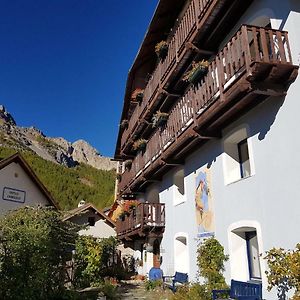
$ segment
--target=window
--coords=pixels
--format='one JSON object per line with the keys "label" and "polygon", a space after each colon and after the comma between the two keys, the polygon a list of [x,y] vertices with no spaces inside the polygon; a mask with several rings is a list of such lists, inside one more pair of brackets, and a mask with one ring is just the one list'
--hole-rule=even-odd
{"label": "window", "polygon": [[253,169],[253,161],[251,158],[251,149],[248,138],[246,128],[240,128],[227,136],[224,140],[224,153],[223,158],[224,180],[226,185],[231,183],[250,176],[254,174]]}
{"label": "window", "polygon": [[88,217],[88,222],[89,226],[95,226],[95,217]]}
{"label": "window", "polygon": [[244,178],[250,176],[250,164],[248,146],[247,139],[245,139],[243,140],[237,144],[238,150],[239,159],[240,169],[241,178]]}

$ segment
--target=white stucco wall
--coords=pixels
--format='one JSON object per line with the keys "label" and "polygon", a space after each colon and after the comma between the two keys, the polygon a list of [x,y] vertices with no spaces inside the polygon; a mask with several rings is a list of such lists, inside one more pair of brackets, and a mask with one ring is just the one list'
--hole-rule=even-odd
{"label": "white stucco wall", "polygon": [[[12,210],[19,208],[23,206],[31,206],[40,205],[44,206],[50,204],[48,200],[37,186],[27,174],[24,170],[19,164],[13,162],[0,170],[0,216]],[[17,190],[18,195],[23,203],[12,201],[5,200],[5,194],[4,190]]]}
{"label": "white stucco wall", "polygon": [[89,211],[82,214],[78,215],[77,215],[69,219],[71,221],[79,225],[84,225],[88,224],[88,218],[91,217],[95,217],[95,225],[93,226],[88,226],[87,229],[86,229],[79,231],[80,236],[81,235],[90,235],[97,238],[107,238],[111,236],[116,236],[116,232],[114,228],[107,224],[103,218],[96,214],[92,211]]}
{"label": "white stucco wall", "polygon": [[[185,233],[188,241],[189,263],[189,275],[191,280],[195,279],[197,271],[196,262],[196,252],[198,240],[195,213],[195,175],[205,168],[209,168],[211,176],[211,191],[213,199],[216,238],[220,241],[225,248],[226,253],[232,254],[236,251],[234,243],[229,235],[234,226],[250,226],[256,229],[258,237],[259,251],[263,253],[273,247],[293,248],[299,240],[300,232],[300,190],[300,177],[298,173],[300,166],[300,161],[298,153],[300,148],[300,140],[297,134],[299,128],[300,94],[300,76],[296,81],[291,85],[285,98],[270,98],[250,111],[223,131],[223,136],[236,128],[246,126],[248,133],[248,141],[252,159],[251,160],[252,176],[229,184],[225,184],[224,173],[224,139],[210,141],[200,149],[187,158],[184,166],[186,202],[173,206],[174,186],[172,180],[175,170],[165,175],[160,186],[160,202],[166,204],[166,227],[161,246],[161,253],[163,258],[162,269],[167,276],[175,273],[174,264],[174,237],[180,232]],[[265,0],[254,2],[229,36],[239,28],[242,23],[254,24],[262,16],[270,17],[273,28],[280,28],[289,32],[289,37],[294,64],[299,64],[300,46],[299,34],[300,22],[300,1],[283,1]],[[228,283],[232,277],[243,280],[248,280],[243,264],[242,259],[239,266],[237,260],[227,262],[225,275]],[[267,267],[265,261],[261,260],[262,275]],[[266,296],[267,299],[278,299],[272,292]],[[265,276],[263,275],[263,288],[265,294],[267,285]]]}

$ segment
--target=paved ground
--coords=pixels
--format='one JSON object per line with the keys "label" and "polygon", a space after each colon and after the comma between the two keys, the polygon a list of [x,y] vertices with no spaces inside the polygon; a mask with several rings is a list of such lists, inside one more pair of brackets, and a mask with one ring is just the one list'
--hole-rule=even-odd
{"label": "paved ground", "polygon": [[153,291],[146,291],[145,287],[142,281],[135,281],[133,280],[129,281],[123,281],[119,289],[119,295],[120,299],[136,300],[140,299],[151,300],[166,300],[168,299],[168,295],[170,295],[169,291],[162,291],[161,289]]}

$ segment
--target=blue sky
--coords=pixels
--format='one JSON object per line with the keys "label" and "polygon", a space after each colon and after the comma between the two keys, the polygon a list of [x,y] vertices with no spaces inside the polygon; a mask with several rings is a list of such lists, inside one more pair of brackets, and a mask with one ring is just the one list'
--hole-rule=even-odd
{"label": "blue sky", "polygon": [[6,0],[0,0],[0,101],[14,117],[19,126],[36,126],[49,136],[61,136],[72,142],[81,138],[86,140],[94,146],[104,155],[113,156],[122,105],[127,74],[139,47],[158,1],[157,0]]}

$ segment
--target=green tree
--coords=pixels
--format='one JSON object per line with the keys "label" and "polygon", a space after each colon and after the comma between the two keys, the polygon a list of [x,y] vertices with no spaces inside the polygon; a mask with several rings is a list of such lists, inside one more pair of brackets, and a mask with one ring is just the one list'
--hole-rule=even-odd
{"label": "green tree", "polygon": [[116,254],[116,250],[118,243],[117,239],[113,237],[100,239],[97,239],[91,236],[81,236],[76,240],[75,260],[76,268],[74,285],[77,287],[84,288],[90,286],[98,286],[103,280],[105,276],[112,276],[116,275],[113,271],[115,270],[116,264],[115,258]]}
{"label": "green tree", "polygon": [[26,207],[10,213],[0,220],[0,299],[13,300],[17,300],[64,299],[63,296],[66,292],[64,285],[65,274],[64,267],[66,261],[70,259],[70,252],[74,248],[77,235],[78,227],[71,223],[62,221],[60,213],[48,208],[36,208]]}
{"label": "green tree", "polygon": [[294,295],[292,299],[296,300],[300,300],[300,246],[299,242],[294,250],[286,250],[282,248],[277,249],[273,248],[267,252],[265,258],[267,261],[269,269],[266,273],[269,285],[267,290],[270,290],[275,287],[277,290],[278,299],[286,299],[288,292],[292,289],[294,289]]}
{"label": "green tree", "polygon": [[[100,209],[110,205],[113,203],[115,180],[116,175],[115,170],[107,171],[103,170],[99,170],[85,164],[81,164],[73,168],[68,168],[43,159],[31,151],[21,151],[21,154],[32,168],[39,178],[57,201],[62,210],[68,210],[77,207],[78,202],[83,199],[87,202],[93,203],[96,207]],[[0,159],[8,157],[16,152],[14,149],[0,147]]]}
{"label": "green tree", "polygon": [[199,270],[199,275],[204,278],[205,281],[210,289],[220,289],[226,287],[225,279],[223,275],[223,271],[225,270],[224,264],[229,258],[229,256],[224,254],[224,247],[214,238],[210,238],[205,241],[197,250],[198,255],[197,256],[197,263]]}

